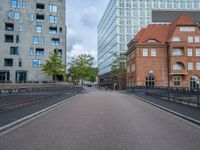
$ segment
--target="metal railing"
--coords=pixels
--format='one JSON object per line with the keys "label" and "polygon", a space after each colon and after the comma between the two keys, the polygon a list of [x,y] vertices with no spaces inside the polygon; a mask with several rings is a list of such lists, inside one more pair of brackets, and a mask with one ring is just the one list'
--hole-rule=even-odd
{"label": "metal railing", "polygon": [[47,100],[51,97],[52,98],[62,94],[67,93],[72,86],[71,85],[61,84],[6,84],[4,85],[0,84],[0,112],[6,111],[11,109],[19,107],[36,103],[46,100]]}
{"label": "metal railing", "polygon": [[153,96],[156,96],[162,99],[169,100],[175,102],[192,106],[200,108],[200,90],[199,88],[193,89],[185,87],[152,87],[138,86],[134,86],[132,87],[128,87],[127,90],[128,91],[132,93],[141,93]]}

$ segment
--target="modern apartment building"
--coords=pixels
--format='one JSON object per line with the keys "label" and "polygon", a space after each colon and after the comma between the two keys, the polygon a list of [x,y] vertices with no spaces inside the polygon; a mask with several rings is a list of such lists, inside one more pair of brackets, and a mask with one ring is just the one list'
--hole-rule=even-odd
{"label": "modern apartment building", "polygon": [[1,21],[0,30],[0,82],[15,82],[38,81],[40,82],[45,81],[49,81],[53,78],[46,75],[41,72],[41,64],[45,63],[45,60],[49,59],[49,53],[54,51],[58,48],[60,58],[61,56],[64,64],[66,63],[66,38],[65,15],[65,0],[1,0],[0,7],[0,23]]}
{"label": "modern apartment building", "polygon": [[175,20],[170,24],[149,24],[146,28],[142,28],[134,38],[128,45],[129,49],[127,53],[127,87],[132,86],[167,86],[188,87],[195,88],[199,87],[200,81],[200,31],[199,27],[195,21],[186,14],[183,14]]}
{"label": "modern apartment building", "polygon": [[[200,0],[110,0],[110,1],[99,23],[98,28],[98,56],[99,78],[101,83],[103,80],[107,80],[107,75],[111,70],[111,68],[116,56],[121,54],[122,58],[125,52],[127,52],[127,45],[129,42],[136,34],[141,28],[147,25],[152,23],[152,21],[157,22],[170,22],[176,18],[179,14],[178,12],[182,11],[195,14],[194,19],[199,22],[200,14],[199,10],[200,6]],[[170,12],[173,12],[174,15],[169,15]]]}

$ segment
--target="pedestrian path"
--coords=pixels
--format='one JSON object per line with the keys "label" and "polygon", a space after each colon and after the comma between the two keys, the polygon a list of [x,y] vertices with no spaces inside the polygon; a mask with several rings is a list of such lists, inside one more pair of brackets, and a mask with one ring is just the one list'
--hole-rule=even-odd
{"label": "pedestrian path", "polygon": [[157,106],[167,111],[171,112],[176,115],[178,115],[178,116],[193,122],[194,119],[195,123],[200,125],[200,108],[198,108],[181,104],[166,100],[160,99],[156,97],[150,96],[143,93],[135,93],[130,95],[138,98],[139,99],[152,104],[155,106]]}

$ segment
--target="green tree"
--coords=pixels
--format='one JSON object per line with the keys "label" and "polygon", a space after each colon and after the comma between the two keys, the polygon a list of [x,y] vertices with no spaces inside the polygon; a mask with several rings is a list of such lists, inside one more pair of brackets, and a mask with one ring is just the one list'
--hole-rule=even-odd
{"label": "green tree", "polygon": [[94,59],[91,55],[83,54],[82,54],[77,57],[72,59],[71,67],[69,68],[68,72],[70,77],[72,77],[73,81],[76,81],[74,82],[79,83],[80,80],[82,84],[83,86],[83,81],[86,81],[95,82],[97,77],[98,71],[98,69],[93,67],[92,68]]}
{"label": "green tree", "polygon": [[110,77],[115,84],[116,82],[119,89],[123,89],[123,83],[125,79],[126,75],[125,60],[125,56],[123,55],[117,55],[111,67],[111,72],[109,74]]}
{"label": "green tree", "polygon": [[43,72],[50,76],[53,76],[53,80],[54,80],[58,79],[55,77],[60,76],[65,76],[66,73],[65,72],[66,65],[62,63],[62,59],[60,56],[59,58],[58,51],[57,49],[54,53],[50,53],[50,57],[49,60],[46,60],[45,65],[44,63],[41,67]]}

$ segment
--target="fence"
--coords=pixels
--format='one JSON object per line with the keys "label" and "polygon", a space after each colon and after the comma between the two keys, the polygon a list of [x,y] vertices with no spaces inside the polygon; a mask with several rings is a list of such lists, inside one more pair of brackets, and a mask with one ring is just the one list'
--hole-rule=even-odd
{"label": "fence", "polygon": [[151,87],[137,86],[133,86],[135,87],[131,87],[127,88],[128,91],[134,93],[142,93],[153,96],[156,96],[162,99],[169,100],[175,102],[184,104],[194,106],[200,108],[200,90],[199,88],[197,89],[184,88],[178,87]]}
{"label": "fence", "polygon": [[71,87],[70,85],[60,84],[0,84],[0,112],[9,110],[14,108],[32,104],[49,99],[51,96],[52,98],[64,93],[68,92],[68,91]]}

